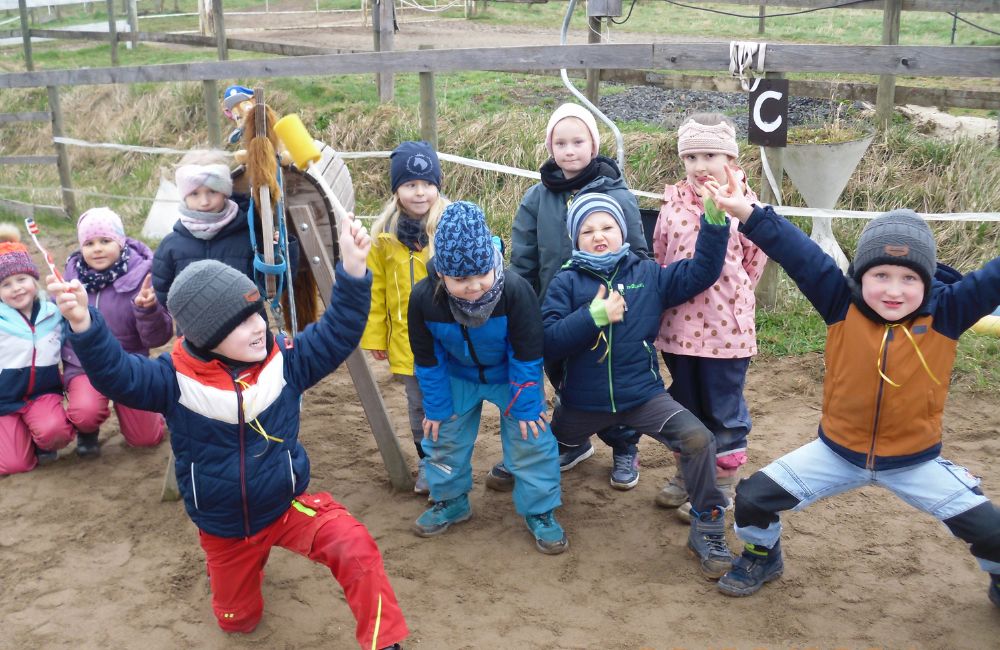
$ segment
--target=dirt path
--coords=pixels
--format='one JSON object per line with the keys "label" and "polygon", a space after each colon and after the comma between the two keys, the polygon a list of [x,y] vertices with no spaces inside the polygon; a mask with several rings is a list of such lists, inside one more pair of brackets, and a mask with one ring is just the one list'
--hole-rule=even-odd
{"label": "dirt path", "polygon": [[[960,542],[943,527],[879,489],[867,488],[786,517],[786,575],[753,598],[736,600],[720,596],[685,552],[686,528],[652,503],[657,490],[673,472],[673,459],[649,438],[641,443],[642,479],[635,490],[623,494],[608,487],[609,449],[600,447],[594,457],[563,477],[564,505],[559,514],[572,543],[568,553],[551,558],[537,553],[507,494],[486,491],[481,478],[500,453],[495,414],[488,413],[476,454],[472,521],[432,541],[415,538],[408,528],[425,504],[412,494],[392,494],[346,370],[340,370],[306,396],[302,437],[313,463],[312,488],[329,490],[366,524],[377,540],[413,633],[407,648],[629,649],[790,647],[989,648],[1000,638],[1000,614],[986,599],[986,580]],[[264,584],[265,619],[255,634],[234,638],[217,631],[210,608],[207,579],[194,528],[178,503],[158,502],[167,447],[143,451],[126,448],[112,421],[101,435],[106,441],[102,458],[84,463],[69,452],[56,464],[25,475],[0,479],[0,607],[4,622],[0,648],[290,648],[353,648],[352,619],[338,588],[323,568],[279,549],[272,554]],[[755,421],[751,442],[752,468],[813,438],[819,413],[821,359],[816,355],[753,363],[747,393]],[[946,415],[945,454],[983,476],[988,493],[1000,484],[1000,415],[988,399],[960,393],[951,397]],[[405,431],[405,397],[381,367],[378,378],[399,431]],[[413,456],[407,433],[399,437],[405,452]]]}

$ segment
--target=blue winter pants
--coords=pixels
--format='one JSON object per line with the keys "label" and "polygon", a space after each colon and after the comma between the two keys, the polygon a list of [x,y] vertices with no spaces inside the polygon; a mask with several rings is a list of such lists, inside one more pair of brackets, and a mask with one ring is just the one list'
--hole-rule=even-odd
{"label": "blue winter pants", "polygon": [[[743,394],[750,358],[720,359],[665,353],[661,354],[670,373],[672,382],[668,389],[672,397],[700,420],[715,435],[717,459],[721,460],[726,456],[746,452],[748,435],[751,428],[751,419]],[[721,466],[726,466],[722,460]]]}
{"label": "blue winter pants", "polygon": [[504,465],[515,477],[513,496],[515,510],[522,516],[546,513],[561,505],[560,473],[556,440],[548,426],[536,439],[529,430],[527,441],[522,439],[517,418],[502,415],[510,400],[510,390],[508,384],[479,384],[451,377],[452,400],[455,413],[450,419],[441,423],[437,442],[428,437],[423,439],[422,446],[427,456],[426,471],[431,497],[434,501],[448,500],[469,493],[473,485],[471,461],[474,445],[479,431],[483,402],[490,402],[500,410],[500,428]]}

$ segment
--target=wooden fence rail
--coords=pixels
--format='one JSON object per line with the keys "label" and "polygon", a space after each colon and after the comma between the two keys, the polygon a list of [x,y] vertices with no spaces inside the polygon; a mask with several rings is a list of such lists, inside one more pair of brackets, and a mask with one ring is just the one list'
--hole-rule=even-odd
{"label": "wooden fence rail", "polygon": [[[629,68],[675,70],[727,70],[729,63],[729,47],[727,43],[567,45],[403,51],[322,55],[265,60],[210,62],[11,73],[0,76],[0,88],[18,88],[236,79],[371,73],[446,72],[477,70],[495,70],[511,72],[539,69]],[[923,76],[1000,77],[1000,46],[949,47],[945,46],[874,46],[769,44],[765,70],[769,72],[827,72]]]}

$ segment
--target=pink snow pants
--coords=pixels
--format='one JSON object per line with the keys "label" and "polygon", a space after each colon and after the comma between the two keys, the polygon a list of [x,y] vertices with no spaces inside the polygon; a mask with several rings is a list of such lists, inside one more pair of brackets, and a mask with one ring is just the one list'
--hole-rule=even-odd
{"label": "pink snow pants", "polygon": [[67,446],[75,436],[74,426],[68,419],[62,404],[62,394],[46,394],[33,399],[19,410],[0,416],[0,475],[5,475],[26,472],[35,468],[37,462],[34,446],[46,450],[57,450]]}

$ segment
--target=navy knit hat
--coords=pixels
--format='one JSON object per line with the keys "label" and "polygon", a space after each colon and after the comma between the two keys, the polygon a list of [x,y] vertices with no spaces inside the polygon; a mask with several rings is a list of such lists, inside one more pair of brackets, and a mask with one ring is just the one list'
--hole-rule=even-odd
{"label": "navy knit hat", "polygon": [[441,172],[440,163],[436,153],[427,141],[406,141],[397,146],[390,156],[390,172],[391,190],[394,194],[401,184],[414,180],[423,180],[440,188],[441,182]]}
{"label": "navy knit hat", "polygon": [[485,221],[485,215],[479,206],[469,202],[459,201],[450,204],[445,208],[441,216],[434,235],[434,267],[441,274],[454,277],[465,277],[482,275],[494,268],[495,254],[495,247],[492,240],[492,234]]}
{"label": "navy knit hat", "polygon": [[932,279],[936,269],[936,244],[933,234],[925,221],[913,211],[908,209],[901,209],[888,212],[870,221],[863,230],[859,238],[852,266],[851,275],[858,283],[866,271],[875,266],[885,264],[905,266],[919,273],[925,284],[925,290],[929,290]]}
{"label": "navy knit hat", "polygon": [[586,218],[595,212],[607,212],[614,218],[621,230],[623,242],[627,237],[627,229],[623,212],[621,206],[614,198],[607,194],[590,192],[585,194],[579,195],[572,201],[567,214],[567,228],[575,250],[577,246],[577,242],[580,230]]}

